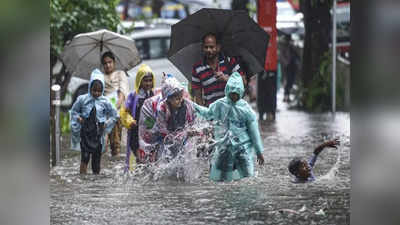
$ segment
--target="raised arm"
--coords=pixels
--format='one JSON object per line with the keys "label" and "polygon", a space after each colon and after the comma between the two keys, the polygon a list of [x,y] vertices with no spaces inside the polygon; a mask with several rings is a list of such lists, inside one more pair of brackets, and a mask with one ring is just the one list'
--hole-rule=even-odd
{"label": "raised arm", "polygon": [[326,142],[320,145],[316,148],[315,147],[314,154],[316,155],[320,154],[321,151],[326,147],[336,148],[337,150],[337,145],[341,144],[340,143],[339,139],[337,137],[336,139],[329,141]]}
{"label": "raised arm", "polygon": [[314,166],[318,156],[322,150],[326,147],[338,148],[337,147],[337,145],[341,144],[340,143],[337,137],[336,139],[329,141],[326,142],[320,145],[316,148],[315,148],[313,156],[309,159],[309,164],[312,168]]}
{"label": "raised arm", "polygon": [[204,106],[199,105],[194,102],[192,102],[194,109],[197,115],[198,115],[206,119],[206,120],[217,119],[217,108],[216,106],[217,102],[212,103],[208,108]]}

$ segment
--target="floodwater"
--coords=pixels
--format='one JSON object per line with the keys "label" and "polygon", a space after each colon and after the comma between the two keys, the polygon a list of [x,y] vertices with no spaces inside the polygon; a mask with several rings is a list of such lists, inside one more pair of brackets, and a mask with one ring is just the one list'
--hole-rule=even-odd
{"label": "floodwater", "polygon": [[[314,114],[287,109],[287,105],[283,103],[279,94],[278,99],[278,110],[275,122],[259,122],[264,145],[265,166],[255,166],[256,177],[228,183],[215,183],[208,180],[207,166],[199,166],[196,172],[199,177],[188,182],[168,177],[164,179],[145,179],[141,176],[123,173],[125,158],[111,159],[107,154],[103,157],[101,175],[94,176],[88,169],[88,175],[79,175],[80,154],[64,151],[60,165],[50,170],[50,206],[51,224],[82,224],[86,225],[115,224],[205,224],[209,225],[216,224],[318,224],[331,225],[350,224],[350,113],[337,113],[334,119],[330,113]],[[295,156],[310,157],[314,148],[324,141],[338,137],[341,143],[338,149],[328,148],[321,153],[315,165],[314,174],[317,178],[315,182],[303,184],[292,183],[293,178],[289,174],[287,167],[290,160]]]}

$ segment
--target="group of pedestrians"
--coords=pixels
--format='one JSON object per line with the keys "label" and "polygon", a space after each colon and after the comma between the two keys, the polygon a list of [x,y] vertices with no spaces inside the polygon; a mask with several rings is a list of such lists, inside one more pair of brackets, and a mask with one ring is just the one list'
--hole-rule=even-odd
{"label": "group of pedestrians", "polygon": [[[257,116],[249,104],[243,99],[247,82],[247,73],[241,68],[240,58],[224,56],[220,51],[221,47],[216,34],[208,33],[202,39],[202,50],[204,58],[193,65],[191,85],[193,93],[193,102],[189,94],[178,80],[171,75],[154,74],[149,66],[142,64],[137,73],[133,92],[129,93],[128,79],[123,71],[115,71],[115,56],[110,52],[104,53],[101,58],[104,70],[104,74],[96,68],[92,73],[87,94],[79,96],[71,109],[72,145],[80,145],[81,151],[80,173],[85,175],[91,157],[91,167],[94,174],[98,174],[100,170],[101,155],[105,152],[108,141],[110,142],[111,154],[116,157],[120,151],[122,126],[128,128],[126,164],[125,171],[133,170],[135,163],[148,163],[155,162],[163,156],[174,157],[182,150],[182,144],[168,149],[162,148],[166,137],[170,134],[182,132],[188,137],[202,134],[191,129],[197,117],[202,117],[213,122],[214,139],[218,141],[212,153],[210,169],[210,179],[214,181],[229,181],[254,176],[254,153],[260,165],[264,164],[263,145],[259,131]],[[303,166],[303,161],[297,161],[289,166],[290,172],[296,176],[303,176],[306,172],[298,172],[312,167],[313,163],[308,163],[309,167]],[[155,88],[155,79],[162,79],[161,88]],[[335,147],[338,142],[332,142],[323,146]],[[114,102],[105,96],[109,95],[115,96]],[[182,143],[187,140],[176,139]]]}

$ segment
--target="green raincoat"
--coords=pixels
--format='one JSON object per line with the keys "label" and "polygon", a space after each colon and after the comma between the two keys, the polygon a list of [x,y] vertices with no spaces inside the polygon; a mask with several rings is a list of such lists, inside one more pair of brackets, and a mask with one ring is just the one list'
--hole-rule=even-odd
{"label": "green raincoat", "polygon": [[[257,118],[255,113],[247,102],[242,99],[244,94],[244,87],[242,79],[239,73],[235,72],[230,76],[225,88],[225,96],[211,104],[208,108],[194,104],[197,113],[205,118],[216,122],[216,126],[214,130],[214,136],[217,141],[217,145],[211,161],[211,166],[210,179],[214,181],[228,181],[237,180],[246,177],[254,176],[254,167],[253,152],[260,155],[263,151],[263,147],[259,131]],[[229,97],[230,92],[238,93],[240,98],[235,104]]]}

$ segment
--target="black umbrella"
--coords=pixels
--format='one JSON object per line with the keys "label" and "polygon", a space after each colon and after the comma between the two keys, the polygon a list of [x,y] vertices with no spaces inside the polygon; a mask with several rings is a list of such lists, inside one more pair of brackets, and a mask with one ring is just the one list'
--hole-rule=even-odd
{"label": "black umbrella", "polygon": [[267,47],[269,39],[269,35],[252,19],[248,15],[245,11],[235,11],[229,10],[204,8],[191,15],[172,26],[171,44],[168,54],[169,60],[191,81],[192,65],[202,59],[201,50],[201,38],[208,33],[215,33],[221,44],[221,51],[227,56],[239,56],[246,62],[249,69],[248,75],[252,75],[256,73],[261,72],[264,68]]}

